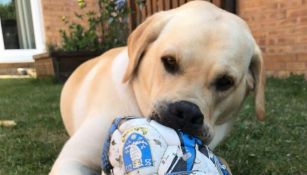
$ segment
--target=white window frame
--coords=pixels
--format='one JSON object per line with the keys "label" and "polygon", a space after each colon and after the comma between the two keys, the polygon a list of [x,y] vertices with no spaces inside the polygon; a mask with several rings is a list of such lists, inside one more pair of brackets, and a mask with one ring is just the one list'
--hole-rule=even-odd
{"label": "white window frame", "polygon": [[[35,38],[35,44],[36,48],[34,49],[11,49],[3,50],[3,43],[0,43],[0,63],[14,63],[29,62],[33,62],[33,55],[38,54],[39,54],[46,51],[45,38],[43,19],[41,0],[31,0],[31,8],[32,12],[33,26]],[[1,31],[0,38],[0,42],[3,42],[1,27],[0,25],[0,33]]]}

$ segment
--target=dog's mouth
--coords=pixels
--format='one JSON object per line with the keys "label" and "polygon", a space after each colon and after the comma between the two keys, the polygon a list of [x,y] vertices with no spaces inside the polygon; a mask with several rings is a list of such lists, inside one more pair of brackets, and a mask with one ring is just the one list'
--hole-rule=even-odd
{"label": "dog's mouth", "polygon": [[150,114],[150,119],[154,120],[163,125],[174,129],[178,131],[182,131],[190,135],[196,136],[196,137],[200,138],[203,142],[207,144],[211,142],[212,138],[212,134],[211,133],[208,126],[205,124],[199,124],[195,125],[187,124],[179,124],[175,121],[173,120],[169,117],[161,115],[162,114],[156,111],[153,111],[151,115]]}

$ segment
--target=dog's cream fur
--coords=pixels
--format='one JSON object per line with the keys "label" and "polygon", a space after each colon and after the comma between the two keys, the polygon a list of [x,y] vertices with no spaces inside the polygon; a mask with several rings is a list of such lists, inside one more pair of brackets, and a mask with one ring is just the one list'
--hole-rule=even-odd
{"label": "dog's cream fur", "polygon": [[[68,80],[63,89],[61,99],[61,111],[65,126],[71,138],[65,144],[51,171],[51,175],[62,174],[72,175],[96,173],[100,171],[100,158],[103,140],[114,117],[121,116],[149,116],[160,104],[181,100],[189,101],[199,106],[201,111],[204,115],[204,123],[213,139],[209,145],[213,148],[228,134],[233,122],[233,117],[239,109],[249,91],[255,91],[255,103],[258,120],[264,120],[264,90],[263,65],[260,51],[244,21],[238,17],[222,10],[209,3],[202,1],[193,1],[176,9],[158,13],[149,18],[130,35],[127,47],[112,49],[99,57],[89,61],[79,67]],[[170,74],[165,70],[160,58],[165,55],[175,57],[183,72],[175,75]],[[218,92],[214,87],[215,80],[222,75],[227,75],[233,77],[235,83],[233,87],[224,92]]]}

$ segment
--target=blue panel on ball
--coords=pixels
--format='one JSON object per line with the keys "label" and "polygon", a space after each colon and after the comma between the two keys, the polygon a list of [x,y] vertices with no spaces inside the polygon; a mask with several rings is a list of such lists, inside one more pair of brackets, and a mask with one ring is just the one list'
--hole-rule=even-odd
{"label": "blue panel on ball", "polygon": [[126,173],[142,168],[146,167],[153,166],[153,162],[152,158],[151,149],[149,144],[147,140],[144,136],[140,134],[135,132],[136,133],[131,133],[124,143],[123,152],[123,159]]}

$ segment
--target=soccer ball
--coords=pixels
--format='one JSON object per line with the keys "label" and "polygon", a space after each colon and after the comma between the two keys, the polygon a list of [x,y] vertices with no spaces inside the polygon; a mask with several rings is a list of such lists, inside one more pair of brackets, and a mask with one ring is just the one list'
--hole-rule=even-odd
{"label": "soccer ball", "polygon": [[201,142],[201,140],[196,137],[191,136],[183,132],[172,129],[162,125],[153,120],[149,120],[144,118],[117,118],[113,123],[110,131],[110,135],[104,144],[102,156],[102,164],[103,174],[128,175],[151,175],[155,174],[160,175],[183,175],[187,174],[204,175],[226,175],[230,174],[226,167],[217,156],[215,156],[209,148]]}

